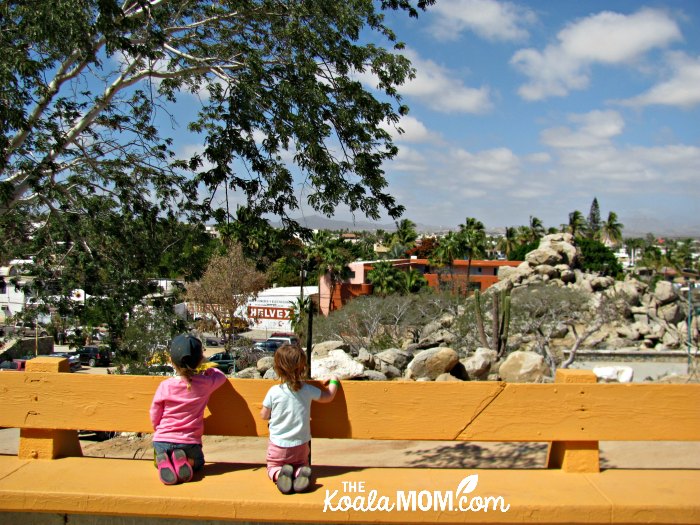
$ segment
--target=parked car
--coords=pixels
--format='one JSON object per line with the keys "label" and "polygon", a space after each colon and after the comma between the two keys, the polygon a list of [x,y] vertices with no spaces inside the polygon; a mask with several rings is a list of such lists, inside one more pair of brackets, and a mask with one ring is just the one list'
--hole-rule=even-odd
{"label": "parked car", "polygon": [[220,352],[211,356],[208,361],[215,364],[217,368],[225,373],[229,374],[233,373],[240,368],[234,366],[234,358],[232,354],[228,352]]}
{"label": "parked car", "polygon": [[266,352],[273,352],[277,350],[281,346],[288,342],[280,339],[267,339],[267,340],[255,343],[253,348]]}
{"label": "parked car", "polygon": [[26,359],[14,359],[12,360],[4,361],[0,363],[0,371],[26,371]]}
{"label": "parked car", "polygon": [[206,337],[205,336],[204,341],[205,346],[219,346],[220,340],[216,338],[212,337]]}
{"label": "parked car", "polygon": [[288,344],[299,345],[300,343],[299,338],[295,336],[277,336],[273,335],[266,340],[269,341],[279,341],[283,344]]}
{"label": "parked car", "polygon": [[70,371],[74,372],[82,369],[82,365],[80,357],[77,353],[71,352],[55,352],[44,357],[68,358],[69,362]]}
{"label": "parked car", "polygon": [[86,364],[91,367],[94,367],[98,365],[107,366],[110,364],[110,359],[111,357],[108,348],[93,346],[85,346],[78,349],[77,353],[79,357],[81,364]]}

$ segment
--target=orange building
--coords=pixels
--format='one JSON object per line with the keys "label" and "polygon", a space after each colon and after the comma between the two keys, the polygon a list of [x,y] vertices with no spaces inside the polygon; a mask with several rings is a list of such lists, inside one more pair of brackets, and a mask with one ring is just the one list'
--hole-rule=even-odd
{"label": "orange building", "polygon": [[[451,266],[438,267],[426,259],[411,259],[390,260],[394,267],[403,270],[414,269],[423,275],[430,287],[436,289],[451,290],[466,294],[468,289],[478,289],[483,291],[498,281],[498,269],[503,266],[517,267],[523,261],[487,260],[472,260],[468,280],[467,275],[469,264],[468,260],[454,260]],[[331,285],[329,275],[324,275],[319,281],[319,300],[321,312],[326,315],[332,310],[337,310],[355,297],[372,294],[373,285],[368,282],[367,275],[378,261],[357,261],[349,264],[350,272],[350,278],[336,285],[331,295]]]}

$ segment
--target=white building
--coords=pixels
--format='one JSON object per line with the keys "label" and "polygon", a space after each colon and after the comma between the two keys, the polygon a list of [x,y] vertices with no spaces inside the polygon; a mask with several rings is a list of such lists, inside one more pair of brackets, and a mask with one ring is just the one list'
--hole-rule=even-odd
{"label": "white building", "polygon": [[[301,290],[299,286],[292,287],[279,287],[267,289],[259,293],[256,299],[249,302],[246,306],[246,310],[242,316],[250,320],[252,329],[257,330],[291,332],[291,309],[299,298]],[[304,298],[319,294],[319,286],[303,286]]]}
{"label": "white building", "polygon": [[12,260],[9,265],[0,267],[0,322],[4,322],[9,317],[22,312],[27,304],[32,302],[32,296],[23,290],[21,287],[31,281],[32,277],[23,274],[22,269],[25,264],[32,261]]}

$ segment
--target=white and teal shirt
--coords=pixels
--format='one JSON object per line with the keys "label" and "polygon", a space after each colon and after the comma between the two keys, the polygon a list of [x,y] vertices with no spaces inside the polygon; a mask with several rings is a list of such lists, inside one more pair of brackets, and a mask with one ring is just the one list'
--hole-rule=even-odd
{"label": "white and teal shirt", "polygon": [[270,441],[277,446],[288,448],[304,444],[311,440],[310,422],[311,401],[319,399],[322,393],[320,389],[311,385],[304,383],[301,389],[295,392],[286,384],[274,385],[267,393],[263,402],[263,406],[271,410],[269,425]]}

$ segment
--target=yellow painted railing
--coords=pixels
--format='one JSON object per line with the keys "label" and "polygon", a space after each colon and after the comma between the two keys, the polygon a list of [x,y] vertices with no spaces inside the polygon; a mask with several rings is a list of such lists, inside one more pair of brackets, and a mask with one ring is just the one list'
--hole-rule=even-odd
{"label": "yellow painted railing", "polygon": [[[334,402],[312,406],[312,435],[319,438],[354,439],[525,442],[550,442],[547,468],[524,470],[493,469],[479,472],[481,487],[506,497],[512,506],[508,514],[490,514],[487,521],[495,523],[586,523],[635,522],[700,523],[700,501],[692,496],[700,482],[698,470],[599,471],[598,441],[700,441],[700,384],[597,384],[591,372],[563,370],[554,384],[518,384],[495,382],[375,382],[344,381]],[[18,458],[0,457],[0,512],[93,513],[193,519],[231,519],[249,521],[448,523],[475,522],[486,518],[467,513],[421,512],[398,514],[347,511],[343,514],[326,514],[327,494],[359,486],[375,486],[389,494],[400,490],[428,488],[431,494],[461,486],[466,473],[460,469],[320,468],[320,487],[311,493],[286,497],[277,493],[262,469],[230,465],[207,465],[202,482],[165,488],[143,461],[82,457],[76,430],[151,432],[148,408],[161,377],[69,374],[56,372],[67,371],[67,360],[39,358],[30,361],[26,373],[0,373],[0,426],[21,428]],[[267,424],[258,417],[262,401],[272,381],[231,379],[210,398],[205,418],[205,432],[214,436],[267,436]],[[83,496],[99,484],[99,498]]]}

